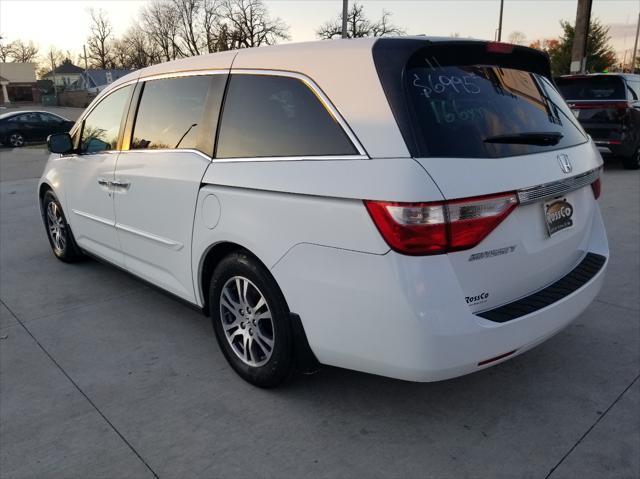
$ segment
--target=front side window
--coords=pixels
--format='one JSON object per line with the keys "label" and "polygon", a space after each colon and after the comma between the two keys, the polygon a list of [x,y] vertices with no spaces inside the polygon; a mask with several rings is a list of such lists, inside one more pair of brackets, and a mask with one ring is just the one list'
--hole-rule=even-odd
{"label": "front side window", "polygon": [[150,80],[145,83],[138,109],[131,145],[131,149],[191,149],[196,147],[198,136],[202,121],[202,115],[208,90],[211,83],[211,76],[194,76],[154,80]]}
{"label": "front side window", "polygon": [[125,110],[128,106],[129,98],[134,85],[129,85],[118,90],[110,94],[99,103],[84,120],[80,144],[80,150],[84,153],[94,153],[102,151],[117,149],[117,145],[121,122]]}
{"label": "front side window", "polygon": [[306,84],[295,78],[279,76],[235,74],[231,78],[225,101],[220,127],[216,158],[225,158],[350,155],[358,153],[342,128]]}

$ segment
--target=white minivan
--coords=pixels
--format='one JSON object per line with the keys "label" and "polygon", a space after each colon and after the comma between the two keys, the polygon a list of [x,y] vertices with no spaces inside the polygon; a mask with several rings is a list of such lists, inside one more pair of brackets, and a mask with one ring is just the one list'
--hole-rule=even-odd
{"label": "white minivan", "polygon": [[480,370],[518,355],[562,330],[590,304],[602,285],[610,251],[598,206],[602,158],[553,85],[547,55],[532,49],[500,43],[445,38],[407,37],[326,41],[240,50],[188,58],[142,69],[116,81],[93,101],[69,133],[49,137],[50,156],[38,188],[39,203],[53,253],[63,261],[73,261],[87,254],[113,264],[204,310],[211,317],[219,346],[232,367],[246,380],[263,388],[277,385],[296,369],[308,369],[319,363],[413,381],[440,380]]}

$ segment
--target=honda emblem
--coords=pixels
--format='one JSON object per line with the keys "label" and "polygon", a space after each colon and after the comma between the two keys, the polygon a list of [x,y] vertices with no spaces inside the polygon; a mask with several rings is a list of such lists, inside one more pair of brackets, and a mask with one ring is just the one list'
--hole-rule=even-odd
{"label": "honda emblem", "polygon": [[557,157],[558,161],[563,172],[569,174],[572,170],[572,165],[567,154],[559,154]]}

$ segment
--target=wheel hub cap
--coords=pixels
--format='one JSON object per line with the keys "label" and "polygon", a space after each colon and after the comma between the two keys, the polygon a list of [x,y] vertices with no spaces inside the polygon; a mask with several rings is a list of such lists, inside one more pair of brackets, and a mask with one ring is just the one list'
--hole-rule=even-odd
{"label": "wheel hub cap", "polygon": [[271,357],[274,345],[274,329],[270,309],[264,297],[258,288],[249,279],[239,276],[234,276],[227,281],[222,289],[220,297],[220,318],[226,339],[234,352],[245,364],[255,367],[265,364]]}
{"label": "wheel hub cap", "polygon": [[54,202],[49,202],[47,206],[46,216],[49,235],[54,245],[54,248],[59,252],[63,252],[66,244],[65,226],[61,211],[57,204]]}

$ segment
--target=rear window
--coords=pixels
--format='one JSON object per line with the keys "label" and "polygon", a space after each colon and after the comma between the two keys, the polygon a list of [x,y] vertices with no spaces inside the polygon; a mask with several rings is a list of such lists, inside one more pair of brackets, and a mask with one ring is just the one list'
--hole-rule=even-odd
{"label": "rear window", "polygon": [[468,40],[434,41],[419,39],[380,39],[374,44],[373,55],[379,77],[395,119],[411,155],[415,157],[436,157],[496,158],[543,152],[573,146],[587,141],[587,136],[552,83],[549,59],[545,53],[526,47]]}
{"label": "rear window", "polygon": [[[424,156],[490,158],[530,154],[577,145],[587,141],[561,97],[544,77],[537,74],[515,69],[486,65],[453,66],[436,55],[421,55],[412,58],[406,70],[405,83],[409,107],[412,114],[415,133],[423,139]],[[549,134],[555,139],[546,140],[547,144],[531,144],[542,141],[531,141],[531,135]]]}
{"label": "rear window", "polygon": [[563,97],[568,100],[626,100],[625,84],[622,78],[617,76],[588,76],[590,77],[557,78],[556,83]]}

